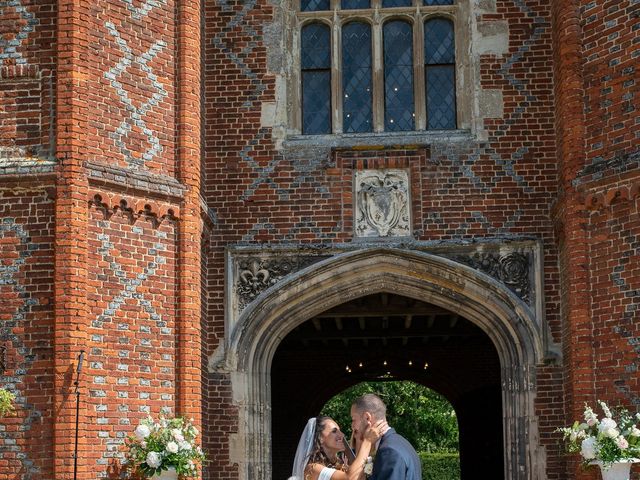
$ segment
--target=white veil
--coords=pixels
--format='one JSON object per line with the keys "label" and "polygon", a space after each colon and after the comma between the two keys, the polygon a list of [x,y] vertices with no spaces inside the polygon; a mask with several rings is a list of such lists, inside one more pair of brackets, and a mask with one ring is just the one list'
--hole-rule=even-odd
{"label": "white veil", "polygon": [[309,419],[301,435],[296,452],[293,466],[292,475],[288,480],[304,480],[304,471],[308,461],[313,446],[315,433],[316,421],[316,417]]}

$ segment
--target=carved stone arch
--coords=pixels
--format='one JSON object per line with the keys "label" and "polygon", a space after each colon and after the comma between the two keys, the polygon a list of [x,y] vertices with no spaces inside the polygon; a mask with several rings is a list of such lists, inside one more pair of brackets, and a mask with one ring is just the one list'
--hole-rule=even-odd
{"label": "carved stone arch", "polygon": [[421,252],[384,248],[373,248],[340,254],[299,271],[265,291],[242,312],[226,339],[224,367],[231,375],[234,398],[240,407],[240,431],[234,442],[237,448],[234,460],[240,464],[240,478],[244,480],[271,480],[270,450],[271,426],[270,410],[271,406],[270,377],[271,362],[280,342],[293,328],[320,313],[350,300],[371,294],[386,292],[400,295],[436,305],[460,314],[480,327],[491,340],[497,350],[501,366],[505,451],[505,479],[531,480],[544,478],[545,464],[544,452],[539,446],[534,408],[535,390],[535,367],[542,362],[544,353],[543,338],[531,311],[523,301],[501,283],[478,271],[447,259]]}

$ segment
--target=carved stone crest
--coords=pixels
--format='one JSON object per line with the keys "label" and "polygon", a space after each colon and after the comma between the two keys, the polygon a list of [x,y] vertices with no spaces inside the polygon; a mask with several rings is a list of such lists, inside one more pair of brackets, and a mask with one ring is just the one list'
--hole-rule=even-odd
{"label": "carved stone crest", "polygon": [[398,169],[387,169],[383,170],[367,170],[357,171],[355,175],[356,194],[355,199],[355,208],[356,214],[355,231],[356,237],[390,237],[407,236],[411,235],[409,185],[407,171]]}

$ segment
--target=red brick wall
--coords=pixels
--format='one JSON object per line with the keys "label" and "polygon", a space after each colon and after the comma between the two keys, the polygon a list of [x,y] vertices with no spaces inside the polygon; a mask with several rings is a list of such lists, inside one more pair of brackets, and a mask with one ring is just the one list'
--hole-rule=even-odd
{"label": "red brick wall", "polygon": [[0,434],[0,479],[33,478],[52,478],[53,436],[53,335],[53,269],[54,215],[53,200],[50,195],[53,184],[47,188],[21,185],[13,189],[5,182],[0,191],[0,343],[5,369],[0,374],[0,387],[7,388],[16,395],[16,415],[2,419]]}
{"label": "red brick wall", "polygon": [[89,150],[86,155],[93,160],[128,168],[149,170],[171,176],[175,174],[175,77],[175,6],[173,1],[143,2],[127,2],[115,0],[93,4],[89,12],[89,25],[86,48],[92,54],[92,61],[82,66],[86,69],[87,102],[92,114],[87,124],[86,143]]}
{"label": "red brick wall", "polygon": [[586,132],[585,144],[587,153],[586,164],[595,167],[598,163],[614,161],[623,164],[633,161],[635,155],[635,168],[638,168],[638,141],[640,133],[640,124],[637,120],[638,116],[640,85],[637,71],[640,52],[637,41],[638,37],[640,6],[632,0],[598,2],[584,0],[580,1],[580,10],[583,41],[584,100]]}
{"label": "red brick wall", "polygon": [[157,417],[163,407],[170,414],[175,414],[176,344],[176,283],[176,228],[172,221],[166,220],[159,226],[153,225],[153,220],[141,218],[134,223],[126,212],[117,212],[110,215],[94,207],[91,211],[89,229],[89,263],[95,266],[88,274],[88,306],[91,323],[88,329],[87,357],[89,362],[83,380],[86,404],[87,434],[90,447],[83,455],[89,470],[99,477],[114,467],[114,453],[123,454],[123,434],[138,425],[139,420],[150,414]]}
{"label": "red brick wall", "polygon": [[55,1],[45,1],[20,0],[13,2],[6,2],[0,10],[0,149],[7,148],[28,156],[51,157],[53,153],[52,145],[53,139],[52,131],[54,118],[54,90],[52,74],[55,67],[56,40],[55,36],[56,20]]}

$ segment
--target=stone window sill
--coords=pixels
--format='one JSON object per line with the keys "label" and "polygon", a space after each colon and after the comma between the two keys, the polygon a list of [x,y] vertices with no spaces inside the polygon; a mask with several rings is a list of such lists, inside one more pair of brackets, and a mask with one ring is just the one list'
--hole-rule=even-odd
{"label": "stone window sill", "polygon": [[378,133],[338,134],[316,135],[288,135],[283,143],[283,148],[312,147],[353,148],[369,147],[376,148],[421,145],[436,143],[448,143],[473,140],[473,136],[469,130],[441,130],[435,131],[390,132]]}

